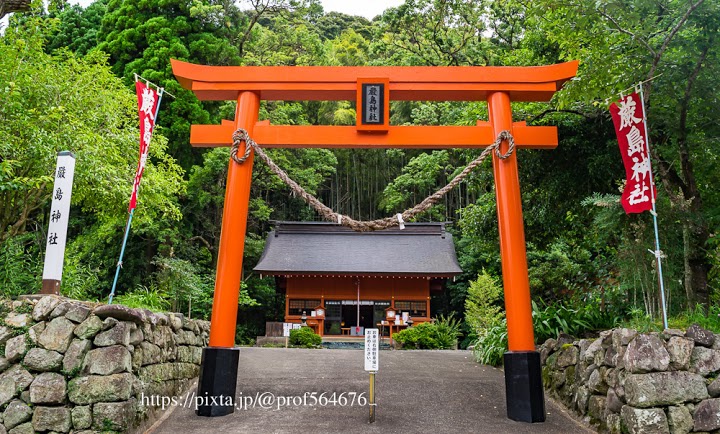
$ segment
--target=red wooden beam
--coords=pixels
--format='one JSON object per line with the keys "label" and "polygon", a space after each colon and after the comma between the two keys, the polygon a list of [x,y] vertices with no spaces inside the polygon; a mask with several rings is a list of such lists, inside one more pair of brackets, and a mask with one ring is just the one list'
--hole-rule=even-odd
{"label": "red wooden beam", "polygon": [[[487,122],[478,122],[478,126],[391,126],[386,134],[360,132],[353,126],[277,126],[264,122],[257,122],[252,138],[260,145],[269,148],[296,147],[335,148],[404,148],[427,149],[468,148],[486,146],[496,141],[492,128]],[[523,122],[515,122],[513,126],[513,134],[517,148],[552,149],[558,146],[557,131],[555,127],[541,126],[528,126]],[[231,137],[235,129],[233,121],[223,121],[221,125],[192,125],[190,139],[192,146],[201,147],[231,146],[232,142]]]}
{"label": "red wooden beam", "polygon": [[513,101],[549,101],[562,84],[577,74],[578,61],[545,66],[523,67],[415,67],[401,66],[379,67],[280,66],[258,67],[236,66],[210,66],[193,64],[171,59],[173,71],[182,86],[193,91],[200,100],[234,100],[243,91],[257,92],[262,100],[355,100],[358,77],[385,77],[389,79],[391,100],[438,101],[485,101],[490,93],[497,91],[507,92]]}

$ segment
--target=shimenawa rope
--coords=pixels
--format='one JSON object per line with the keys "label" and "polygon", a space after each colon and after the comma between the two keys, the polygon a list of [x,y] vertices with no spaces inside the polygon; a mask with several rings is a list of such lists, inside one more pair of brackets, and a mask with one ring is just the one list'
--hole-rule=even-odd
{"label": "shimenawa rope", "polygon": [[[249,157],[252,151],[265,162],[274,174],[290,187],[293,193],[301,198],[321,215],[325,220],[337,223],[360,232],[380,230],[396,226],[404,227],[404,223],[418,214],[428,210],[450,191],[466,178],[476,167],[480,165],[493,150],[499,159],[506,159],[514,152],[515,144],[512,135],[506,130],[500,132],[494,143],[486,147],[480,155],[446,185],[413,207],[393,216],[369,221],[359,221],[338,213],[325,205],[290,178],[288,174],[276,165],[257,143],[252,140],[246,130],[238,128],[232,136],[233,142],[231,150],[231,157],[237,164],[243,164]],[[500,154],[500,145],[504,140],[508,141],[508,151],[504,154]],[[245,141],[245,150],[242,156],[237,156],[240,144]]]}

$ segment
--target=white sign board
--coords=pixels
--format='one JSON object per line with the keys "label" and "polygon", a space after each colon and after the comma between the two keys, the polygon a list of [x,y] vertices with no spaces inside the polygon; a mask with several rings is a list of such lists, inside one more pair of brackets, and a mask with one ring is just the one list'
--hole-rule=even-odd
{"label": "white sign board", "polygon": [[379,363],[378,357],[379,343],[379,336],[378,329],[375,328],[371,329],[365,329],[365,341],[364,364],[364,370],[373,372],[378,371]]}
{"label": "white sign board", "polygon": [[297,323],[293,323],[292,325],[292,329],[300,329],[302,328],[302,324]]}
{"label": "white sign board", "polygon": [[283,323],[283,335],[284,337],[288,337],[290,336],[290,332],[292,329],[293,324],[291,323]]}
{"label": "white sign board", "polygon": [[63,151],[58,154],[57,164],[54,179],[48,236],[46,242],[46,253],[43,274],[43,280],[54,280],[61,281],[62,275],[71,197],[75,164],[75,157],[70,151]]}

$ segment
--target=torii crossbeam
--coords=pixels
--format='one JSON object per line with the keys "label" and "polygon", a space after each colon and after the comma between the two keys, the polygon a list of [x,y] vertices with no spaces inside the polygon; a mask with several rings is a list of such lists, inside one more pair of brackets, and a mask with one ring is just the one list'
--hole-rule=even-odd
{"label": "torii crossbeam", "polygon": [[[487,147],[504,130],[510,131],[518,148],[553,149],[558,145],[556,127],[538,127],[512,121],[511,101],[549,101],[565,82],[575,76],[578,65],[576,61],[556,65],[529,67],[241,67],[198,65],[172,60],[173,72],[183,87],[193,91],[200,100],[237,100],[235,121],[223,121],[221,125],[192,125],[190,142],[194,146],[230,146],[232,133],[238,128],[244,129],[262,147],[383,148],[430,148]],[[544,401],[539,356],[535,348],[517,159],[515,152],[507,159],[493,158],[509,347],[504,359],[508,418],[519,421],[540,422],[545,420]],[[239,352],[234,349],[236,321],[252,170],[252,155],[241,165],[230,160],[229,165],[213,304],[209,347],[204,349],[197,396],[235,396]],[[258,121],[260,100],[356,100],[357,120],[356,126],[277,126]],[[489,121],[472,126],[393,126],[389,124],[389,100],[436,101],[488,101]],[[227,406],[219,399],[207,401],[197,409],[197,415],[216,416],[232,413],[235,406]],[[508,145],[504,142],[500,151],[505,154]]]}

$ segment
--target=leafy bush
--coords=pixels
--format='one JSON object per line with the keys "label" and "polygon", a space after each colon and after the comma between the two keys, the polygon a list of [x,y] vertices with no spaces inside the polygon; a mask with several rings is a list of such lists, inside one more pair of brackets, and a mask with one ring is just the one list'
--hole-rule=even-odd
{"label": "leafy bush", "polygon": [[258,334],[253,328],[248,326],[249,325],[238,324],[236,328],[236,334],[235,339],[236,345],[243,346],[250,346],[255,345]]}
{"label": "leafy bush", "polygon": [[434,323],[430,322],[421,323],[416,326],[405,329],[393,335],[393,339],[402,344],[402,348],[423,349],[449,349],[455,347],[460,331],[460,321],[452,316],[446,317],[441,315]]}
{"label": "leafy bush", "polygon": [[662,331],[662,319],[655,320],[641,308],[633,308],[629,310],[628,316],[622,324],[622,327],[634,329],[641,333],[645,333],[653,331]]}
{"label": "leafy bush", "polygon": [[489,328],[483,330],[482,334],[478,338],[475,344],[474,353],[477,361],[481,363],[493,366],[500,366],[503,362],[503,355],[507,350],[508,344],[507,324],[505,318],[497,324]]}
{"label": "leafy bush", "polygon": [[143,286],[139,286],[132,291],[119,295],[114,298],[114,303],[121,304],[133,308],[143,308],[158,312],[169,310],[170,305],[166,295],[156,288],[150,288]]}
{"label": "leafy bush", "polygon": [[[702,306],[698,306],[694,309],[690,309],[668,318],[668,324],[670,328],[686,329],[693,324],[697,324],[702,327],[715,333],[720,333],[720,307],[716,306],[711,306],[706,314]],[[638,308],[630,309],[629,318],[622,323],[622,327],[632,328],[642,332],[663,331],[662,317],[654,318],[646,313],[644,309]]]}
{"label": "leafy bush", "polygon": [[436,338],[440,348],[447,349],[452,348],[457,344],[457,340],[460,335],[461,324],[461,320],[454,318],[454,313],[446,317],[442,314],[438,316],[434,324],[436,329]]}
{"label": "leafy bush", "polygon": [[478,362],[494,366],[502,364],[504,351],[507,351],[507,327],[504,313],[500,302],[504,293],[497,278],[483,270],[476,280],[470,283],[468,294],[465,305],[465,316],[467,324],[472,328],[476,335],[474,342],[474,354]]}
{"label": "leafy bush", "polygon": [[439,345],[434,336],[435,332],[435,328],[432,323],[425,322],[398,332],[393,335],[393,339],[397,342],[401,343],[403,349],[411,348],[418,349],[440,349]]}
{"label": "leafy bush", "polygon": [[102,293],[102,297],[106,300],[110,290],[104,293],[102,287],[108,283],[99,278],[101,275],[99,267],[92,268],[87,264],[79,261],[79,255],[66,259],[63,274],[63,284],[61,287],[61,294],[72,299],[95,301],[99,299],[98,295]]}
{"label": "leafy bush", "polygon": [[562,240],[558,240],[541,249],[529,242],[527,252],[529,275],[529,282],[534,294],[538,295],[546,300],[562,300],[578,292],[588,284],[587,279],[592,273],[591,262],[591,252],[579,246],[572,246],[572,241],[569,243]]}
{"label": "leafy bush", "polygon": [[458,344],[458,348],[463,350],[475,345],[478,339],[478,335],[476,331],[469,328],[466,322],[464,333]]}
{"label": "leafy bush", "polygon": [[[159,255],[154,258],[153,264],[159,269],[154,276],[160,290],[166,294],[169,299],[170,307],[174,312],[186,312],[190,309],[192,317],[206,319],[210,317],[214,287],[212,277],[202,273],[201,269],[191,261],[174,257],[166,257]],[[247,291],[241,291],[241,299],[239,304],[243,304],[242,294]]]}
{"label": "leafy bush", "polygon": [[503,291],[496,277],[492,276],[484,268],[476,280],[470,282],[467,298],[465,302],[465,317],[466,321],[473,331],[479,334],[482,330],[493,327],[501,322],[504,316],[500,302],[502,299]]}
{"label": "leafy bush", "polygon": [[291,330],[289,340],[289,345],[299,347],[313,348],[317,347],[322,344],[322,339],[319,335],[315,334],[311,327],[302,327],[299,329],[295,329]]}
{"label": "leafy bush", "polygon": [[620,323],[621,318],[607,312],[603,312],[591,305],[586,305],[576,308],[561,304],[539,305],[533,300],[532,304],[533,310],[533,320],[536,342],[543,342],[550,338],[555,338],[561,332],[574,336],[579,337],[595,331],[613,328]]}
{"label": "leafy bush", "polygon": [[36,293],[40,289],[42,272],[42,254],[37,246],[41,244],[34,234],[22,234],[0,243],[0,286],[3,296],[14,297],[19,295]]}
{"label": "leafy bush", "polygon": [[693,324],[697,324],[702,327],[715,333],[720,333],[720,307],[711,305],[706,313],[702,306],[697,305],[695,309],[691,309],[683,312],[668,319],[669,327],[674,328],[686,329]]}

